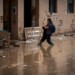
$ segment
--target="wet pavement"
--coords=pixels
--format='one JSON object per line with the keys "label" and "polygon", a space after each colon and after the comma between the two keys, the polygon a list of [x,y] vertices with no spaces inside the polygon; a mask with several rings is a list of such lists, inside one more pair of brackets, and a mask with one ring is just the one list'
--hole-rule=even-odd
{"label": "wet pavement", "polygon": [[49,46],[46,42],[46,40],[41,46],[37,46],[37,43],[34,42],[29,44],[27,42],[27,44],[23,42],[23,44],[21,41],[20,46],[21,47],[12,47],[12,46],[8,48],[4,49],[0,49],[0,75],[75,75],[75,36],[69,37],[71,36],[56,36],[58,37],[53,37],[52,39],[54,43],[54,46]]}

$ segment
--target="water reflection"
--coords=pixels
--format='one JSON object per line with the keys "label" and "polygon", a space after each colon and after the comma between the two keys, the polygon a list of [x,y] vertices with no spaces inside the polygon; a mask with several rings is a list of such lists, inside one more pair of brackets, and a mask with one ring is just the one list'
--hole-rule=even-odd
{"label": "water reflection", "polygon": [[42,65],[44,74],[41,75],[57,75],[56,68],[56,63],[54,58],[52,57],[51,52],[50,52],[53,47],[54,46],[48,46],[47,51],[41,44],[40,48],[43,54],[43,64]]}
{"label": "water reflection", "polygon": [[32,54],[25,56],[24,57],[24,75],[38,75],[38,71],[39,67],[38,69],[39,65],[38,61],[39,59],[38,60],[39,55],[37,52],[36,54]]}
{"label": "water reflection", "polygon": [[41,46],[40,45],[40,50],[39,47],[36,45],[32,44],[28,45],[30,44],[21,44],[21,46],[19,47],[11,47],[7,49],[4,49],[0,51],[0,75],[75,75],[75,38],[73,37],[66,37],[64,40],[64,38],[59,40],[58,38],[56,39],[55,40],[55,45],[53,46],[48,46],[46,43]]}
{"label": "water reflection", "polygon": [[43,54],[43,56],[48,57],[46,56],[51,56],[50,51],[51,50],[53,46],[48,46],[47,51],[41,44],[40,48]]}
{"label": "water reflection", "polygon": [[67,75],[75,75],[75,61],[74,63],[73,57],[69,58],[67,60]]}

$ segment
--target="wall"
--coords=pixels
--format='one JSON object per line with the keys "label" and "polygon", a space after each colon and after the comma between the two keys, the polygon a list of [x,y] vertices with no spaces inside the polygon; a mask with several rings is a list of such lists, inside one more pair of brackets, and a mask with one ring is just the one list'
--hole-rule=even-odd
{"label": "wall", "polygon": [[48,2],[49,4],[48,0],[39,0],[39,26],[42,27],[43,25],[43,21],[45,23],[46,22],[47,14],[49,13],[48,10]]}
{"label": "wall", "polygon": [[3,30],[3,0],[0,0],[0,30]]}
{"label": "wall", "polygon": [[[72,31],[72,20],[75,19],[75,13],[74,14],[67,14],[67,0],[58,0],[58,2],[57,2],[57,13],[53,13],[52,15],[49,13],[49,0],[39,0],[39,25],[41,27],[43,26],[43,23],[46,24],[46,19],[49,17],[51,18],[55,25],[56,25],[56,28],[57,28],[57,33],[65,33],[65,32]],[[74,2],[75,5],[75,2]],[[75,6],[74,7],[75,7]],[[74,20],[75,21],[75,20]],[[75,22],[74,23],[75,23]]]}
{"label": "wall", "polygon": [[22,40],[23,39],[24,29],[24,0],[18,0],[18,38]]}
{"label": "wall", "polygon": [[[60,33],[64,33],[70,31],[72,31],[72,21],[74,18],[75,13],[73,14],[68,14],[67,11],[67,0],[58,0],[57,11],[58,12],[51,15],[52,19],[54,22],[57,28],[59,27],[60,29]],[[62,21],[62,25],[60,27],[59,24],[60,19]],[[57,29],[57,31],[58,31],[58,30]]]}

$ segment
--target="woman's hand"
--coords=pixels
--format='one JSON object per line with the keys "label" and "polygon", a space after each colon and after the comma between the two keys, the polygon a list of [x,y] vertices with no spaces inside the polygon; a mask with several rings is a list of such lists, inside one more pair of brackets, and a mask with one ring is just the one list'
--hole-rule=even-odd
{"label": "woman's hand", "polygon": [[47,27],[49,26],[44,26],[45,29],[49,28]]}
{"label": "woman's hand", "polygon": [[43,26],[42,29],[47,29],[49,27],[47,26]]}

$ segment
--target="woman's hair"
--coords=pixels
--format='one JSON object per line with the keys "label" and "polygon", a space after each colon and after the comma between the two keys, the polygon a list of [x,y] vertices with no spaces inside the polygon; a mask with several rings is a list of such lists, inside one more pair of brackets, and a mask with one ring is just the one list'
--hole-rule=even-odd
{"label": "woman's hair", "polygon": [[46,20],[50,23],[52,23],[52,20],[49,18]]}

